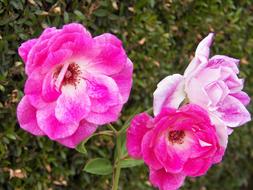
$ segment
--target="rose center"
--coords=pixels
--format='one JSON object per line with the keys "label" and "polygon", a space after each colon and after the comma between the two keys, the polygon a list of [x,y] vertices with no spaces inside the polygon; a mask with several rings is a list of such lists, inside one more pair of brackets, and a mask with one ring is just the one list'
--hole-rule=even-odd
{"label": "rose center", "polygon": [[71,77],[72,75],[73,74],[69,71],[67,71],[65,75],[65,79],[66,77],[67,79]]}
{"label": "rose center", "polygon": [[185,132],[183,131],[176,130],[174,131],[170,131],[169,133],[169,137],[168,135],[169,140],[172,144],[176,143],[178,144],[182,144],[184,141],[183,140],[185,136]]}
{"label": "rose center", "polygon": [[80,68],[75,62],[73,62],[66,65],[64,65],[58,68],[54,74],[55,79],[56,79],[58,88],[63,85],[74,85],[76,86],[80,79],[80,77],[79,77],[81,73]]}
{"label": "rose center", "polygon": [[71,84],[72,85],[77,85],[75,84],[79,81],[78,77],[81,72],[80,73],[80,69],[79,67],[76,63],[72,62],[74,63],[70,63],[68,69],[65,74],[64,78],[62,82],[63,85]]}

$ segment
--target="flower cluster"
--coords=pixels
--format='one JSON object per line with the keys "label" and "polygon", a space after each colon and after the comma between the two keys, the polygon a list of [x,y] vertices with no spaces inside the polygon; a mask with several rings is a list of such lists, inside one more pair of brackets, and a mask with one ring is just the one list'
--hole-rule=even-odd
{"label": "flower cluster", "polygon": [[195,56],[185,71],[184,75],[176,74],[164,78],[158,85],[154,93],[153,109],[155,117],[153,118],[146,113],[142,113],[134,117],[127,132],[127,148],[130,155],[137,159],[143,159],[148,166],[150,171],[150,182],[161,190],[175,190],[182,186],[186,176],[196,177],[205,174],[212,165],[221,161],[227,146],[228,136],[233,132],[233,128],[240,126],[251,120],[251,117],[245,106],[249,104],[250,100],[249,96],[243,91],[243,80],[238,77],[239,72],[238,68],[239,60],[223,55],[216,55],[209,59],[210,49],[214,34],[210,33],[206,38],[201,41],[196,50]]}
{"label": "flower cluster", "polygon": [[[140,113],[134,117],[127,131],[127,149],[130,156],[137,159],[143,159],[150,171],[150,182],[161,190],[176,190],[182,186],[187,176],[194,177],[204,175],[212,165],[221,162],[228,143],[228,136],[232,133],[234,128],[242,125],[251,120],[250,114],[246,108],[250,101],[249,97],[243,90],[243,79],[238,78],[239,71],[238,66],[239,60],[223,55],[216,55],[209,58],[210,48],[215,34],[211,33],[199,43],[193,59],[185,71],[184,75],[176,74],[167,77],[160,81],[154,93],[153,107],[154,113],[154,118],[145,113]],[[127,102],[132,85],[133,64],[127,56],[120,40],[108,33],[93,37],[81,24],[66,24],[62,29],[48,28],[36,39],[29,40],[21,45],[18,51],[25,64],[25,70],[28,77],[25,84],[24,95],[17,108],[17,117],[21,128],[37,136],[47,136],[51,139],[71,148],[75,148],[78,144],[93,133],[99,125],[106,124],[117,120],[124,104]]]}
{"label": "flower cluster", "polygon": [[51,28],[47,28],[38,38],[30,40],[22,44],[18,51],[20,55],[25,63],[25,70],[28,77],[26,81],[24,91],[25,95],[19,104],[17,110],[17,117],[21,128],[35,135],[45,135],[54,140],[68,147],[73,148],[96,130],[97,126],[105,124],[117,120],[121,111],[123,105],[128,99],[132,83],[132,78],[133,64],[128,58],[122,46],[121,41],[111,34],[104,34],[93,38],[91,35],[82,25],[73,23],[65,25],[62,29]]}

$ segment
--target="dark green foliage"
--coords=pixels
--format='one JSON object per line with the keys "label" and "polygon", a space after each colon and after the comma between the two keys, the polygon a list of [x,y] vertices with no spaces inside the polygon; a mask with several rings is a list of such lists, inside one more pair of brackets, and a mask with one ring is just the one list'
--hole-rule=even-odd
{"label": "dark green foliage", "polygon": [[[33,189],[37,190],[52,189],[72,189],[105,190],[110,189],[111,177],[105,176],[96,176],[82,171],[86,162],[92,158],[99,157],[113,159],[114,140],[109,137],[96,136],[88,141],[87,146],[88,154],[84,156],[74,150],[70,150],[45,138],[40,138],[32,136],[20,129],[16,121],[15,111],[18,102],[22,96],[22,92],[25,79],[24,66],[17,54],[17,47],[26,40],[38,36],[46,26],[52,26],[61,27],[64,23],[75,22],[81,23],[89,29],[94,36],[106,32],[114,33],[121,39],[135,67],[134,74],[134,83],[130,99],[123,112],[121,119],[116,125],[118,127],[131,115],[138,109],[142,111],[152,106],[152,93],[155,89],[157,82],[167,75],[178,72],[182,73],[189,62],[199,41],[211,31],[216,31],[216,37],[212,53],[225,54],[241,59],[241,76],[246,78],[246,91],[253,97],[253,7],[251,0],[209,0],[205,1],[199,0],[185,0],[181,1],[165,0],[131,0],[119,1],[109,0],[105,1],[49,0],[0,0],[0,57],[1,61],[0,72],[0,189],[9,190],[13,189],[20,190]],[[253,131],[252,122],[237,130],[231,135],[229,145],[223,163],[215,166],[204,177],[193,179],[188,179],[183,189],[192,190],[236,190],[240,189],[247,190],[253,189]],[[140,190],[153,190],[148,181],[147,167],[138,166],[130,169],[124,169],[121,174],[120,189],[125,190],[135,189]],[[248,108],[252,111],[252,105]]]}

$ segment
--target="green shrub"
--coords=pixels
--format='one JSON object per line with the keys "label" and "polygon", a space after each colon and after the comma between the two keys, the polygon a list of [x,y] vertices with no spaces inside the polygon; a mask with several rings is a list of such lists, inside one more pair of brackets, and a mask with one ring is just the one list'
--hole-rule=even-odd
{"label": "green shrub", "polygon": [[[113,139],[106,137],[96,137],[88,142],[88,153],[85,157],[74,150],[70,150],[45,138],[40,138],[32,136],[20,129],[17,123],[15,114],[17,104],[21,98],[25,79],[24,66],[17,53],[17,49],[23,41],[38,36],[46,26],[61,27],[64,23],[75,22],[81,23],[89,29],[94,36],[106,32],[112,32],[121,39],[134,65],[134,83],[130,99],[123,112],[121,119],[116,125],[120,127],[121,123],[137,110],[142,111],[152,106],[152,93],[155,89],[157,82],[167,75],[178,72],[182,72],[189,62],[199,41],[211,31],[216,31],[213,53],[229,55],[241,59],[241,76],[245,78],[246,91],[253,96],[253,6],[251,0],[209,0],[205,1],[199,0],[185,0],[181,1],[165,0],[127,0],[123,1],[109,0],[105,1],[51,0],[0,0],[0,49],[1,55],[0,78],[0,189],[10,189],[20,190],[33,189],[37,190],[52,189],[74,189],[105,190],[110,189],[111,177],[105,176],[95,176],[82,171],[84,164],[90,159],[96,156],[113,158]],[[237,130],[231,135],[229,145],[223,162],[213,167],[205,176],[194,179],[188,179],[183,189],[198,190],[214,190],[221,189],[226,190],[253,189],[253,131],[252,122]],[[121,176],[120,189],[124,190],[133,189],[143,190],[153,189],[148,181],[148,173],[145,166],[123,170]],[[251,103],[250,110],[253,111]]]}

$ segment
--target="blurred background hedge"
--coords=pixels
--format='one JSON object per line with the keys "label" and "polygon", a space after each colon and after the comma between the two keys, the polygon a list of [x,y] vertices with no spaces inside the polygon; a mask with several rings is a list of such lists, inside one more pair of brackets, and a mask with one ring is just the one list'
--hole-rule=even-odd
{"label": "blurred background hedge", "polygon": [[[0,0],[0,53],[1,57],[0,76],[0,189],[9,190],[9,189],[20,190],[68,189],[105,190],[110,189],[111,178],[107,176],[95,176],[82,171],[84,164],[90,159],[96,156],[109,158],[113,157],[114,140],[107,137],[97,137],[88,141],[88,155],[82,155],[76,151],[68,149],[45,138],[34,137],[21,130],[16,121],[16,107],[23,94],[23,87],[26,77],[24,73],[24,65],[17,54],[17,49],[22,42],[33,37],[37,37],[43,29],[49,26],[61,27],[64,23],[75,22],[81,23],[89,29],[94,36],[105,32],[109,32],[118,36],[123,42],[129,56],[134,64],[134,83],[129,102],[125,107],[120,121],[115,126],[120,127],[121,123],[137,110],[142,111],[152,106],[152,93],[155,89],[157,82],[167,75],[178,72],[183,72],[190,60],[199,41],[211,31],[217,33],[212,53],[225,54],[241,59],[241,77],[245,78],[246,90],[252,97],[253,93],[253,7],[252,0],[210,0],[202,1],[184,0],[180,1],[166,0],[127,0],[123,1],[109,0],[105,1],[49,0]],[[231,136],[226,154],[222,163],[213,167],[206,176],[194,179],[188,179],[183,189],[192,190],[253,190],[253,131],[252,122],[235,131]],[[123,170],[120,183],[120,190],[153,190],[148,181],[148,174],[145,166],[139,166],[134,168]],[[252,113],[252,103],[249,107]]]}

